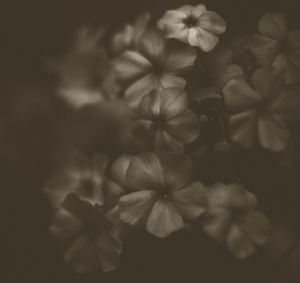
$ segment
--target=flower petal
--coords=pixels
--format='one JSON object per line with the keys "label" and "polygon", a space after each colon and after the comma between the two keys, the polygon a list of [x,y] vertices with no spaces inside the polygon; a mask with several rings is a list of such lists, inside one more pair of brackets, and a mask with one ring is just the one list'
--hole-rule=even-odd
{"label": "flower petal", "polygon": [[75,272],[82,274],[87,273],[100,268],[100,264],[98,256],[95,250],[95,244],[88,237],[83,235],[74,241],[70,248],[67,251],[64,256],[65,262],[72,267]]}
{"label": "flower petal", "polygon": [[110,172],[113,179],[115,181],[122,186],[126,185],[125,184],[125,179],[127,170],[129,166],[131,160],[129,155],[125,154],[123,155],[122,155],[115,160],[114,161],[111,166]]}
{"label": "flower petal", "polygon": [[161,115],[161,110],[162,92],[154,91],[152,91],[152,92],[144,96],[141,101],[139,105],[138,110],[140,117],[144,119],[154,120]]}
{"label": "flower petal", "polygon": [[237,209],[239,210],[252,209],[256,207],[257,205],[257,200],[256,196],[252,193],[248,191],[241,185],[236,183],[233,183],[226,186],[226,189],[230,198],[231,206],[233,210]]}
{"label": "flower petal", "polygon": [[202,225],[203,225],[203,229],[206,233],[207,234],[214,239],[220,242],[224,241],[226,237],[233,220],[231,212],[225,209],[220,208],[217,208],[209,210],[204,214]]}
{"label": "flower petal", "polygon": [[163,60],[165,53],[165,39],[163,35],[159,30],[155,29],[151,29],[146,31],[141,38],[140,42],[139,43],[139,48],[143,55],[144,54],[150,61],[154,60],[156,61],[159,60]]}
{"label": "flower petal", "polygon": [[184,223],[182,218],[177,212],[173,206],[166,200],[158,199],[154,205],[148,219],[146,226],[147,231],[153,234],[158,237],[162,238],[166,237],[170,234],[184,227]]}
{"label": "flower petal", "polygon": [[237,113],[253,108],[261,99],[257,92],[252,89],[246,82],[243,78],[236,78],[231,80],[225,85],[223,89],[224,101],[226,108],[230,113]]}
{"label": "flower petal", "polygon": [[257,35],[253,35],[252,41],[249,46],[249,48],[252,52],[258,64],[265,67],[266,66],[270,66],[274,60],[276,56],[280,51],[280,45],[275,40],[265,37]]}
{"label": "flower petal", "polygon": [[197,28],[192,28],[189,30],[188,41],[191,46],[195,46],[200,48],[202,51],[207,52],[213,50],[219,41],[219,38],[214,34],[203,29],[199,27]]}
{"label": "flower petal", "polygon": [[167,152],[176,152],[178,153],[183,152],[184,148],[183,144],[181,142],[174,138],[165,131],[161,129],[157,129],[155,134],[154,147],[154,151],[159,154],[161,154]]}
{"label": "flower petal", "polygon": [[276,13],[270,14],[272,13],[267,13],[259,20],[258,25],[258,29],[261,34],[275,40],[279,40],[284,38],[288,31],[287,26],[287,21],[286,16],[282,13]]}
{"label": "flower petal", "polygon": [[144,56],[137,52],[133,51],[125,51],[120,57],[115,60],[114,64],[114,68],[117,74],[118,78],[125,81],[129,81],[140,77],[148,71],[151,67],[152,66],[150,62]]}
{"label": "flower petal", "polygon": [[188,144],[194,141],[198,136],[200,131],[200,127],[198,119],[196,115],[192,110],[188,109],[187,110],[173,118],[167,121],[166,130],[169,134],[180,141],[185,144]]}
{"label": "flower petal", "polygon": [[161,90],[168,88],[179,88],[184,89],[184,88],[186,84],[186,80],[183,78],[173,74],[174,73],[164,73],[160,76],[159,80],[159,84],[158,89]]}
{"label": "flower petal", "polygon": [[55,214],[52,220],[52,222],[49,228],[50,232],[56,237],[62,239],[66,239],[74,237],[80,233],[83,227],[82,223],[73,214],[68,211],[64,209],[59,209]]}
{"label": "flower petal", "polygon": [[219,75],[217,79],[217,85],[219,89],[221,89],[231,80],[235,78],[242,77],[244,74],[242,69],[240,66],[232,64],[225,68]]}
{"label": "flower petal", "polygon": [[169,200],[172,204],[177,210],[183,218],[189,220],[193,220],[203,213],[206,207],[206,188],[202,184],[198,182],[194,182],[185,187],[170,193]]}
{"label": "flower petal", "polygon": [[227,237],[226,242],[229,249],[237,258],[243,259],[250,256],[251,255],[255,252],[255,246],[244,234],[241,230],[237,224],[232,224]]}
{"label": "flower petal", "polygon": [[137,18],[133,26],[134,35],[133,33],[134,44],[137,45],[141,39],[146,30],[147,30],[151,16],[149,13],[144,13]]}
{"label": "flower petal", "polygon": [[300,70],[300,47],[297,48],[299,49],[293,50],[294,51],[290,53],[289,56],[288,56],[292,63],[293,62]]}
{"label": "flower petal", "polygon": [[215,34],[221,34],[225,32],[226,28],[226,23],[223,18],[222,18],[216,13],[212,11],[207,11],[201,15],[199,19],[199,25],[202,29],[206,29],[205,30]]}
{"label": "flower petal", "polygon": [[108,234],[100,234],[95,241],[96,249],[97,247],[97,252],[102,268],[104,272],[108,272],[114,270],[119,266],[120,262],[120,256],[122,249],[122,245],[119,239]]}
{"label": "flower petal", "polygon": [[238,224],[241,230],[246,234],[249,239],[257,244],[265,244],[268,239],[270,235],[272,228],[271,224],[269,220],[262,212],[255,210],[250,210],[249,212],[245,214],[240,218],[238,218]]}
{"label": "flower petal", "polygon": [[179,47],[168,50],[168,52],[166,56],[164,64],[165,64],[166,71],[167,70],[172,73],[182,73],[192,69],[197,57],[197,52],[195,48],[188,46],[183,45]]}
{"label": "flower petal", "polygon": [[173,153],[166,153],[162,158],[162,164],[164,175],[165,184],[169,189],[171,191],[175,191],[178,189],[182,188],[190,182],[192,178],[193,174],[193,165],[191,159],[185,155]]}
{"label": "flower petal", "polygon": [[187,109],[189,105],[188,99],[186,93],[183,89],[179,88],[169,88],[164,90],[160,93],[161,101],[161,113],[166,120],[170,119],[180,114],[186,110],[188,110]]}
{"label": "flower petal", "polygon": [[282,119],[277,115],[262,115],[258,120],[258,135],[259,141],[262,147],[269,150],[274,151],[280,151],[285,149],[290,138],[290,134],[288,129],[286,125]]}
{"label": "flower petal", "polygon": [[145,95],[149,93],[154,89],[156,88],[157,84],[157,80],[155,76],[151,73],[149,73],[138,80],[129,87],[125,92],[125,99],[129,106],[133,108],[136,108],[139,104],[141,100],[144,96]]}
{"label": "flower petal", "polygon": [[204,4],[201,4],[197,5],[193,7],[191,12],[194,17],[197,18],[198,18],[204,14],[207,10]]}
{"label": "flower petal", "polygon": [[126,182],[129,187],[135,190],[156,190],[160,189],[163,184],[163,179],[162,170],[160,162],[158,158],[155,154],[151,153],[143,153],[139,155],[131,157],[131,161],[126,174]]}
{"label": "flower petal", "polygon": [[256,112],[255,110],[251,110],[243,112],[233,115],[229,117],[230,132],[231,138],[233,141],[241,146],[247,147],[251,147],[254,143],[256,138],[257,127]]}
{"label": "flower petal", "polygon": [[119,202],[119,211],[121,220],[126,223],[135,226],[142,225],[146,223],[147,219],[152,208],[157,199],[157,192],[148,190],[144,190],[142,191],[135,192],[122,196]]}

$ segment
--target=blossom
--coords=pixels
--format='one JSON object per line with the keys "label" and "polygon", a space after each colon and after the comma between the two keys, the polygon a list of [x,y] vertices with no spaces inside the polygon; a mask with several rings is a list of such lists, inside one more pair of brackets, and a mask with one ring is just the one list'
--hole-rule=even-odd
{"label": "blossom", "polygon": [[89,202],[80,200],[76,194],[70,193],[62,203],[62,207],[55,214],[49,231],[57,238],[71,244],[66,250],[64,257],[65,262],[73,268],[77,273],[88,273],[102,267],[103,271],[107,272],[116,269],[119,264],[119,260],[122,248],[120,240],[114,236],[111,230],[112,225],[107,220],[98,205],[93,205]]}
{"label": "blossom", "polygon": [[203,213],[205,209],[205,188],[200,182],[191,182],[192,174],[192,162],[187,156],[174,153],[167,153],[160,159],[154,153],[144,153],[137,156],[132,157],[126,173],[126,182],[130,192],[121,197],[119,201],[120,217],[122,221],[131,225],[138,226],[146,226],[147,231],[159,237],[165,237],[177,230],[184,228],[184,221],[191,221]]}
{"label": "blossom", "polygon": [[124,50],[131,49],[135,49],[137,46],[141,38],[147,29],[149,24],[150,19],[150,15],[149,13],[145,13],[138,17],[134,23],[135,24],[129,24],[125,25],[123,29],[119,32],[115,34],[112,40],[112,48],[114,53],[117,54],[123,52]]}
{"label": "blossom", "polygon": [[101,205],[104,203],[103,194],[103,187],[105,180],[105,170],[109,160],[105,155],[99,154],[95,155],[91,160],[79,152],[73,152],[71,155],[57,174],[50,178],[44,188],[44,190],[48,196],[52,204],[55,208],[59,207],[61,203],[69,193],[75,193],[80,199],[85,200],[93,204]]}
{"label": "blossom", "polygon": [[193,111],[189,107],[188,99],[185,91],[180,88],[169,88],[158,92],[153,92],[143,97],[138,108],[138,116],[135,127],[136,127],[135,132],[140,129],[142,138],[146,143],[150,144],[150,150],[154,149],[155,152],[162,152],[169,151],[182,152],[184,149],[184,144],[188,144],[194,141],[199,134],[199,129],[200,127],[198,119]]}
{"label": "blossom", "polygon": [[257,201],[256,197],[242,186],[234,183],[227,185],[221,183],[217,183],[207,188],[207,199],[208,205],[207,210],[203,216],[203,229],[211,237],[220,242],[225,242],[231,252],[238,258],[245,258],[253,254],[258,246],[266,243],[271,231],[271,224],[267,217],[261,212],[256,209]]}
{"label": "blossom", "polygon": [[79,109],[87,105],[91,105],[99,103],[104,100],[116,97],[119,91],[119,87],[116,80],[112,67],[105,50],[99,43],[103,37],[104,31],[102,28],[94,32],[86,28],[79,30],[76,43],[74,47],[61,64],[60,64],[58,72],[61,82],[59,89],[59,95],[69,104],[75,109]]}
{"label": "blossom", "polygon": [[252,44],[250,44],[250,48],[260,65],[265,67],[272,65],[277,70],[284,70],[285,76],[285,80],[288,85],[294,84],[300,82],[300,29],[289,31],[288,28],[286,16],[282,13],[267,13],[258,21],[258,30],[260,34],[254,36]]}
{"label": "blossom", "polygon": [[114,64],[119,80],[123,82],[126,86],[124,95],[127,102],[131,107],[137,107],[143,96],[149,93],[153,90],[159,90],[170,87],[179,87],[184,88],[186,81],[185,79],[179,76],[183,74],[192,67],[196,58],[196,51],[194,48],[187,46],[182,46],[166,40],[162,34],[157,30],[153,29],[146,32],[142,37],[139,44],[138,51],[125,51],[116,59]]}
{"label": "blossom", "polygon": [[212,11],[208,11],[204,5],[202,4],[196,6],[186,5],[175,10],[168,10],[158,22],[158,27],[165,31],[167,38],[175,38],[181,41],[189,43],[191,46],[195,46],[206,52],[213,50],[219,41],[218,35],[224,33],[226,29],[226,23],[219,15]]}
{"label": "blossom", "polygon": [[257,140],[263,148],[273,151],[281,151],[286,147],[290,137],[290,133],[286,122],[298,120],[299,116],[299,107],[300,103],[299,88],[294,86],[285,87],[281,76],[272,74],[269,70],[263,69],[259,69],[253,73],[251,84],[253,88],[249,86],[245,80],[237,79],[231,80],[224,88],[224,99],[227,110],[232,114],[229,118],[229,128],[231,139],[236,143],[245,147],[251,147]]}
{"label": "blossom", "polygon": [[243,72],[241,68],[237,65],[233,64],[233,57],[232,53],[228,48],[223,45],[218,45],[212,52],[199,54],[196,61],[190,78],[187,84],[187,91],[190,97],[197,101],[207,98],[222,98],[222,91],[224,86],[233,78],[243,76]]}

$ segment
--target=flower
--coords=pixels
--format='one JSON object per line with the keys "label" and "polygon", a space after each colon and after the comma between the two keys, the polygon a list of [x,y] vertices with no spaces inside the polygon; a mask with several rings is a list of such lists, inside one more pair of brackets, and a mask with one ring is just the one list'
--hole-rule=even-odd
{"label": "flower", "polygon": [[205,188],[200,182],[191,182],[192,174],[192,162],[187,156],[173,153],[167,153],[160,159],[154,153],[145,153],[132,157],[126,173],[126,184],[131,191],[121,197],[119,201],[120,218],[124,222],[134,226],[145,225],[147,231],[159,237],[165,237],[177,230],[184,228],[184,221],[191,221],[203,213],[205,209]]}
{"label": "flower", "polygon": [[194,112],[189,107],[188,99],[185,91],[180,88],[170,88],[157,92],[153,92],[143,97],[138,108],[138,118],[135,127],[136,127],[135,132],[142,129],[141,134],[143,140],[150,145],[150,150],[154,149],[155,152],[162,152],[169,151],[182,152],[184,149],[184,144],[188,144],[194,141],[199,134],[199,122]]}
{"label": "flower", "polygon": [[284,70],[285,76],[285,80],[288,85],[300,83],[300,29],[288,32],[287,17],[282,13],[267,13],[258,21],[258,30],[261,35],[255,35],[253,39],[254,39],[250,47],[259,64],[264,67],[272,65],[277,70]]}
{"label": "flower", "polygon": [[300,104],[299,87],[284,87],[282,77],[277,75],[272,74],[269,70],[263,69],[259,69],[253,73],[251,84],[253,88],[248,85],[245,80],[237,79],[231,80],[224,88],[224,100],[227,110],[232,114],[229,118],[229,128],[231,139],[236,143],[245,147],[251,147],[257,139],[263,148],[273,151],[281,151],[286,147],[290,137],[289,130],[286,123],[299,119],[299,113],[298,109]]}
{"label": "flower", "polygon": [[191,46],[195,46],[206,52],[213,50],[219,41],[218,35],[224,33],[226,29],[226,23],[219,15],[212,11],[208,11],[204,5],[202,4],[196,6],[186,5],[174,10],[168,10],[158,22],[158,27],[165,31],[167,38],[175,38],[181,41],[189,43]]}
{"label": "flower", "polygon": [[77,273],[88,273],[102,267],[103,271],[107,272],[116,269],[119,263],[122,246],[120,240],[111,233],[111,223],[107,221],[98,204],[93,206],[90,202],[80,200],[76,194],[72,193],[65,198],[62,204],[62,208],[57,211],[50,227],[50,232],[57,238],[66,242],[70,242],[70,246],[66,251],[64,257],[65,262],[73,268]]}
{"label": "flower", "polygon": [[157,30],[152,29],[146,32],[142,37],[140,41],[138,51],[126,51],[116,59],[114,63],[118,78],[127,85],[125,92],[125,99],[131,107],[137,107],[143,96],[149,93],[153,90],[159,90],[170,87],[178,87],[185,88],[186,80],[179,76],[189,70],[193,65],[196,58],[196,49],[186,46],[181,46],[169,41],[167,42],[162,34]]}
{"label": "flower", "polygon": [[112,40],[112,48],[114,53],[117,54],[123,52],[124,50],[131,49],[135,49],[137,46],[141,38],[147,29],[149,24],[150,18],[150,14],[148,13],[144,13],[146,14],[143,14],[137,18],[134,24],[128,24],[119,32],[115,34]]}
{"label": "flower", "polygon": [[233,63],[233,59],[232,52],[228,48],[223,45],[218,45],[212,52],[208,53],[203,53],[198,55],[192,74],[187,84],[187,91],[190,97],[197,101],[200,101],[207,98],[222,98],[222,92],[223,88],[231,79],[236,77],[243,76],[243,72],[241,68]]}
{"label": "flower", "polygon": [[44,188],[44,190],[48,196],[54,208],[58,208],[62,202],[69,193],[75,193],[80,199],[85,200],[93,204],[101,205],[104,203],[103,196],[103,187],[105,180],[104,173],[109,160],[105,155],[100,154],[96,155],[90,160],[85,156],[78,152],[73,152],[58,174],[54,175],[47,183]]}
{"label": "flower", "polygon": [[100,29],[95,32],[85,28],[79,31],[76,43],[72,51],[67,56],[59,67],[58,74],[61,80],[61,85],[59,89],[59,95],[69,104],[75,109],[79,109],[87,105],[91,105],[99,103],[106,99],[115,98],[120,90],[116,80],[112,67],[105,50],[99,43],[104,35],[104,30]]}
{"label": "flower", "polygon": [[256,197],[242,186],[234,183],[227,185],[220,183],[216,183],[208,188],[207,193],[208,208],[207,209],[203,216],[203,229],[209,236],[220,242],[225,242],[231,252],[238,258],[245,258],[253,254],[258,246],[266,243],[271,231],[271,226],[270,222],[264,214],[256,209],[257,201]]}

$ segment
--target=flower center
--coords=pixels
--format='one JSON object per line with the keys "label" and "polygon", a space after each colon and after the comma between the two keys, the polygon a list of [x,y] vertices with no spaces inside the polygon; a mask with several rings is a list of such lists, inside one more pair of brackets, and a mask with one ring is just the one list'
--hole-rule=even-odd
{"label": "flower center", "polygon": [[187,27],[191,28],[197,25],[198,23],[198,19],[192,15],[188,16],[184,21],[184,23]]}

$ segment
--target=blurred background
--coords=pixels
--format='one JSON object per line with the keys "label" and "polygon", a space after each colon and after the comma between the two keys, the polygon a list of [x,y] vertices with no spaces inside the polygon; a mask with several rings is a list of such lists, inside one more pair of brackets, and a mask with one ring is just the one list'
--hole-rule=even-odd
{"label": "blurred background", "polygon": [[[299,157],[290,168],[274,162],[274,157],[263,151],[247,152],[243,154],[240,169],[244,179],[248,180],[260,200],[260,207],[267,213],[278,228],[278,237],[274,239],[271,246],[262,251],[253,258],[245,261],[237,261],[222,247],[204,236],[196,228],[191,235],[185,232],[176,233],[166,240],[157,239],[145,233],[137,235],[126,243],[125,249],[120,269],[112,273],[104,274],[100,271],[87,275],[76,275],[64,263],[56,243],[49,235],[47,229],[52,215],[52,211],[42,191],[43,184],[56,168],[67,148],[74,144],[86,148],[94,145],[86,144],[85,136],[94,137],[94,143],[102,145],[105,150],[114,151],[113,145],[106,144],[104,137],[105,127],[99,112],[75,114],[56,94],[58,80],[52,70],[54,64],[64,58],[74,43],[74,35],[79,27],[86,26],[94,28],[104,25],[110,33],[116,30],[124,23],[132,21],[138,14],[149,11],[156,19],[166,10],[186,4],[198,4],[200,1],[158,0],[145,1],[141,0],[112,0],[108,1],[96,0],[77,1],[73,0],[39,0],[15,1],[1,1],[2,22],[1,45],[1,64],[0,143],[0,181],[4,211],[4,215],[9,217],[2,225],[1,233],[5,237],[2,243],[5,247],[5,262],[9,267],[4,269],[2,283],[74,283],[81,282],[88,283],[97,282],[136,283],[184,282],[213,283],[300,282],[300,246],[298,242],[300,208],[299,210],[300,170]],[[254,33],[258,19],[266,12],[281,11],[287,14],[291,30],[300,26],[300,3],[296,0],[202,0],[205,5],[222,16],[228,23],[227,34]],[[206,166],[216,166],[216,175],[226,175],[227,155],[206,161]],[[296,135],[293,140],[299,149],[293,155],[299,154],[300,140]],[[117,127],[119,122],[116,118],[108,127]]]}

